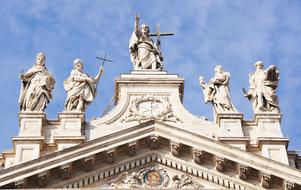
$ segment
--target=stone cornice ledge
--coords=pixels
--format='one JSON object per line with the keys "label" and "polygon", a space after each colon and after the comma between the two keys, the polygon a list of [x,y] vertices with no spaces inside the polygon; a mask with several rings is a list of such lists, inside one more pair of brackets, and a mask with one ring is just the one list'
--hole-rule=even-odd
{"label": "stone cornice ledge", "polygon": [[131,128],[120,131],[119,132],[90,141],[59,152],[54,153],[25,163],[0,171],[0,186],[11,183],[14,181],[22,179],[59,166],[68,163],[108,150],[110,148],[115,147],[156,134],[160,137],[169,139],[191,147],[194,149],[200,149],[214,155],[223,157],[223,158],[251,167],[264,173],[270,174],[301,185],[301,171],[293,168],[286,165],[263,157],[255,154],[250,153],[223,143],[192,133],[186,131],[160,122],[149,121],[149,122],[141,124]]}
{"label": "stone cornice ledge", "polygon": [[243,126],[248,125],[258,125],[258,120],[263,119],[270,119],[276,121],[281,122],[282,114],[280,113],[276,113],[266,112],[264,113],[255,113],[254,116],[253,120],[244,120],[243,122]]}

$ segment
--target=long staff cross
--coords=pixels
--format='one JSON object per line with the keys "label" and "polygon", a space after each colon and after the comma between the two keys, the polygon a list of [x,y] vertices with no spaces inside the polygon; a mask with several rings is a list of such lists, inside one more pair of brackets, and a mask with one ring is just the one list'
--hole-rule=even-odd
{"label": "long staff cross", "polygon": [[157,36],[157,45],[158,51],[162,51],[160,49],[161,42],[160,44],[160,36],[169,36],[174,35],[174,33],[168,32],[164,32],[160,33],[160,26],[161,25],[157,24],[157,31],[156,33],[152,33],[148,35],[151,36]]}
{"label": "long staff cross", "polygon": [[104,58],[99,57],[95,57],[98,59],[103,60],[102,65],[103,67],[106,61],[109,62],[114,62],[112,60],[106,59],[107,55],[106,52]]}

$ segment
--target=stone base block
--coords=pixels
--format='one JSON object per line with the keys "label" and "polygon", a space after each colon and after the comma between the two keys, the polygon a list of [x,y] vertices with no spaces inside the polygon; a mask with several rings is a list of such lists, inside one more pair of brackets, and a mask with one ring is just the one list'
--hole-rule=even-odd
{"label": "stone base block", "polygon": [[65,111],[61,113],[59,113],[60,128],[60,132],[57,134],[60,136],[75,136],[77,137],[82,135],[82,131],[84,126],[84,120],[85,122],[84,114],[83,112]]}
{"label": "stone base block", "polygon": [[43,124],[45,121],[45,119],[46,117],[44,112],[30,112],[26,111],[28,112],[20,112],[19,115],[19,125],[20,127],[19,136],[42,136],[42,132]]}

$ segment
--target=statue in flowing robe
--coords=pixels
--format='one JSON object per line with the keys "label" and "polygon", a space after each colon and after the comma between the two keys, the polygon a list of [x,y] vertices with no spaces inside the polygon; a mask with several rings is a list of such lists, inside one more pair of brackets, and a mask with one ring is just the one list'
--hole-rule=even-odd
{"label": "statue in flowing robe", "polygon": [[162,70],[163,68],[162,62],[163,58],[162,59],[161,53],[158,49],[156,45],[153,41],[149,36],[149,32],[150,32],[149,28],[150,27],[145,24],[141,24],[141,29],[137,28],[139,27],[139,16],[135,15],[135,24],[134,31],[131,36],[129,44],[129,47],[131,60],[134,66],[134,70]]}
{"label": "statue in flowing robe", "polygon": [[98,74],[93,78],[83,72],[83,64],[82,60],[78,59],[77,59],[75,60],[74,61],[74,69],[72,70],[70,75],[67,80],[64,81],[64,87],[67,92],[67,98],[65,102],[65,110],[68,111],[77,111],[84,112],[88,105],[93,101],[96,96],[96,91],[99,80],[103,72],[102,66],[99,70]]}
{"label": "statue in flowing robe", "polygon": [[222,66],[220,65],[216,65],[215,69],[215,73],[214,77],[210,79],[210,81],[206,84],[202,76],[199,77],[199,81],[200,85],[203,89],[205,102],[210,102],[213,104],[215,111],[219,113],[222,112],[236,112],[236,109],[232,103],[231,103],[229,91],[229,87],[230,73],[226,72],[224,72]]}
{"label": "statue in flowing robe", "polygon": [[256,71],[250,74],[249,77],[249,81],[250,85],[249,90],[248,92],[245,92],[245,97],[247,97],[252,103],[252,105],[254,112],[272,112],[279,113],[280,111],[278,100],[278,98],[276,94],[276,90],[278,86],[279,79],[279,72],[276,66],[274,65],[270,65],[265,71],[263,62],[259,61],[258,61],[254,64],[256,68]]}
{"label": "statue in flowing robe", "polygon": [[20,94],[19,99],[20,110],[23,111],[44,111],[44,110],[52,97],[51,93],[55,85],[55,81],[52,75],[48,71],[45,65],[46,58],[43,52],[39,52],[36,57],[36,62],[32,68],[31,68],[25,73],[20,74],[20,78],[22,82]]}

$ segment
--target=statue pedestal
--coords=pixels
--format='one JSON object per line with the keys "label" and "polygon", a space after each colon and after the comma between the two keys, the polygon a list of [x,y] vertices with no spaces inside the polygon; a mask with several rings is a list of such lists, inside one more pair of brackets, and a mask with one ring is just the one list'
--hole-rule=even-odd
{"label": "statue pedestal", "polygon": [[242,113],[234,112],[226,112],[222,113],[215,113],[215,121],[220,128],[218,135],[219,137],[218,136],[219,141],[220,141],[233,146],[241,149],[246,150],[246,146],[248,143],[249,139],[248,137],[244,137],[244,135],[242,127],[243,115]]}
{"label": "statue pedestal", "polygon": [[217,113],[215,116],[216,119],[215,120],[218,125],[219,127],[220,125],[221,131],[223,136],[236,137],[242,137],[244,136],[242,128],[243,115],[242,113],[232,112],[226,112],[224,113]]}
{"label": "statue pedestal", "polygon": [[256,131],[256,144],[261,150],[262,156],[286,164],[288,164],[287,150],[289,139],[284,137],[283,136],[280,125],[281,121],[281,118],[282,114],[265,112],[263,113],[255,113],[254,118],[255,127],[254,127]]}
{"label": "statue pedestal", "polygon": [[44,112],[33,112],[23,111],[19,113],[19,122],[20,130],[18,136],[13,138],[13,142],[16,154],[15,159],[15,163],[13,164],[18,164],[24,162],[40,157],[40,153],[44,143],[43,127],[46,119],[46,116]]}
{"label": "statue pedestal", "polygon": [[84,126],[85,118],[84,112],[68,111],[63,111],[65,112],[59,113],[59,124],[60,122],[58,133],[53,137],[57,150],[62,150],[76,145],[80,143],[84,142],[85,138],[83,135]]}
{"label": "statue pedestal", "polygon": [[281,118],[282,114],[275,113],[271,113],[265,112],[267,113],[255,113],[254,118],[254,122],[256,123],[257,127],[257,133],[258,137],[283,137],[283,136],[280,125],[281,121]]}
{"label": "statue pedestal", "polygon": [[19,136],[42,136],[42,128],[44,121],[45,123],[46,116],[44,112],[20,112],[19,115],[19,123],[20,129],[18,137]]}

